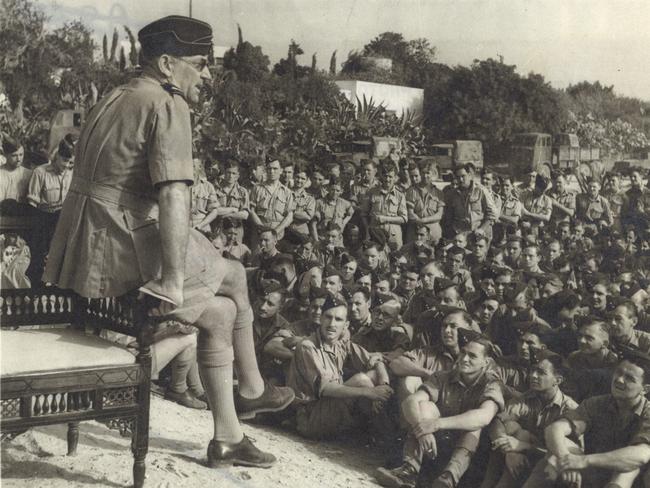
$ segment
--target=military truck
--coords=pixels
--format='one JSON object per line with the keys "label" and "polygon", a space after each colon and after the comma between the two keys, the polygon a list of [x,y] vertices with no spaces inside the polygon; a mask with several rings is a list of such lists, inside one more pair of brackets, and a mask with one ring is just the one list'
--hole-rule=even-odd
{"label": "military truck", "polygon": [[472,163],[475,167],[479,169],[483,168],[484,163],[483,154],[483,149],[481,141],[475,140],[453,140],[432,144],[429,148],[427,158],[435,161],[438,166],[441,176],[451,173],[456,166],[468,163]]}
{"label": "military truck", "polygon": [[600,160],[600,149],[593,147],[581,147],[577,134],[567,133],[559,133],[554,136],[552,152],[553,156],[553,167],[561,169],[575,169],[580,163],[589,163],[595,161]]}

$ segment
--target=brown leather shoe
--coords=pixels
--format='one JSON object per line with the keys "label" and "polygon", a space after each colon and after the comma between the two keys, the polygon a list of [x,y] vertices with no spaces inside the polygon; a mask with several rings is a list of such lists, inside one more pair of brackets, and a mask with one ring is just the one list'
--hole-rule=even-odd
{"label": "brown leather shoe", "polygon": [[295,399],[295,394],[291,388],[275,386],[265,382],[263,393],[258,398],[250,399],[243,397],[238,393],[235,397],[235,406],[239,419],[245,420],[254,418],[257,413],[281,411],[289,405]]}
{"label": "brown leather shoe", "polygon": [[269,468],[277,461],[276,457],[269,453],[266,453],[258,449],[246,435],[239,443],[234,443],[222,442],[214,440],[210,441],[207,452],[208,463],[209,467],[216,468],[230,465],[265,468]]}
{"label": "brown leather shoe", "polygon": [[178,393],[168,389],[165,393],[164,398],[179,404],[188,408],[205,410],[208,406],[206,402],[204,402],[192,395],[188,389],[182,393]]}

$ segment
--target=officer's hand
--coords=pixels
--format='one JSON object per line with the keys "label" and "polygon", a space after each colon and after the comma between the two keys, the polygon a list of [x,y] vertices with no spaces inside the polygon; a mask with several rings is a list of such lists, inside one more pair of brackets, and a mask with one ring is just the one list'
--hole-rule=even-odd
{"label": "officer's hand", "polygon": [[430,434],[437,432],[440,428],[440,424],[439,419],[427,419],[423,420],[416,424],[413,430],[413,434],[418,438],[425,435]]}

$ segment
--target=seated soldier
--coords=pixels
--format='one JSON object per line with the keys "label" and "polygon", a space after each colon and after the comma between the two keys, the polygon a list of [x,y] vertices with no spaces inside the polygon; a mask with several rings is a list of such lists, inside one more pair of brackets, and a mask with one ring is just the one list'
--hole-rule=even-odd
{"label": "seated soldier", "polygon": [[473,315],[476,319],[481,331],[485,331],[489,328],[493,318],[501,305],[495,294],[488,294],[482,291],[478,299],[475,301]]}
{"label": "seated soldier", "polygon": [[370,291],[363,286],[358,285],[350,290],[351,299],[350,300],[350,322],[349,329],[351,335],[354,335],[360,330],[371,327],[372,318],[370,310],[371,306],[371,296]]}
{"label": "seated soldier", "polygon": [[650,333],[635,329],[638,322],[638,310],[634,302],[627,300],[623,300],[613,311],[610,316],[609,322],[611,338],[615,348],[621,345],[635,347],[646,354],[650,354]]}
{"label": "seated soldier", "polygon": [[434,292],[434,284],[437,279],[445,276],[436,262],[430,262],[420,269],[420,289],[414,294],[407,307],[403,315],[404,321],[408,323],[414,323],[417,318],[424,312],[431,309],[437,301]]}
{"label": "seated soldier", "polygon": [[260,227],[258,231],[259,241],[259,249],[253,256],[251,260],[251,266],[257,268],[266,269],[271,261],[279,252],[277,248],[278,239],[278,235],[275,229],[268,227]]}
{"label": "seated soldier", "polygon": [[429,250],[429,255],[432,255],[433,250],[429,244],[430,238],[430,234],[429,227],[424,224],[418,224],[414,241],[408,242],[400,248],[400,252],[405,256],[410,263],[418,263],[418,257],[422,252],[424,248]]}
{"label": "seated soldier", "polygon": [[281,312],[282,316],[290,322],[293,322],[304,316],[307,307],[307,303],[303,296],[301,296],[293,255],[289,254],[277,254],[269,264],[270,275],[278,277],[280,282],[285,288],[285,300]]}
{"label": "seated soldier", "polygon": [[375,274],[373,281],[373,292],[372,301],[375,306],[381,303],[383,303],[389,300],[394,299],[399,301],[399,297],[394,293],[392,291],[391,281],[392,277],[390,273],[383,273],[381,274]]}
{"label": "seated soldier", "polygon": [[[434,290],[436,293],[437,305],[426,311],[417,317],[414,325],[413,346],[423,346],[437,343],[438,339],[438,332],[430,333],[436,330],[436,326],[440,324],[445,315],[445,309],[458,309],[465,310],[465,305],[460,295],[456,284],[445,278],[441,278],[435,280]],[[478,325],[471,319],[471,327],[477,332],[481,332]]]}
{"label": "seated soldier", "polygon": [[567,411],[573,410],[578,406],[575,401],[560,390],[565,369],[561,356],[544,351],[535,355],[535,359],[530,369],[530,388],[522,398],[509,400],[506,404],[505,410],[496,417],[490,426],[489,434],[493,444],[484,480],[480,488],[514,488],[521,485],[528,477],[533,466],[543,457],[545,448],[544,439],[544,429]]}
{"label": "seated soldier", "polygon": [[415,393],[424,380],[434,373],[451,369],[460,352],[459,339],[459,329],[472,330],[472,319],[465,311],[458,309],[448,309],[439,329],[432,325],[438,332],[439,340],[435,343],[413,349],[392,360],[389,364],[390,371],[398,378],[396,389],[400,403],[409,395]]}
{"label": "seated soldier", "polygon": [[341,294],[343,290],[343,286],[341,274],[340,270],[335,267],[331,265],[325,267],[322,274],[322,287],[326,289],[329,293],[334,294]]}
{"label": "seated soldier", "polygon": [[[332,437],[359,427],[366,419],[382,409],[393,394],[388,373],[380,355],[368,353],[365,349],[343,338],[349,325],[347,304],[342,297],[329,295],[323,306],[320,328],[307,339],[297,345],[288,375],[288,383],[296,393],[296,422],[298,432],[305,437],[318,439]],[[343,371],[355,373],[346,380]]]}
{"label": "seated soldier", "polygon": [[360,345],[369,352],[374,353],[381,353],[387,362],[399,356],[405,351],[409,349],[410,343],[410,338],[407,329],[402,322],[400,315],[401,305],[395,300],[390,300],[376,307],[372,311],[372,318],[370,324],[359,329],[351,338],[352,341]]}
{"label": "seated soldier", "polygon": [[[650,361],[647,355],[628,349],[624,358],[615,369],[609,394],[586,398],[575,410],[566,412],[563,416],[545,429],[545,438],[548,455],[536,464],[531,475],[523,488],[539,488],[553,486],[555,479],[567,485],[594,488],[630,488],[643,466],[650,462],[650,404],[644,395],[648,388],[647,379],[650,372]],[[570,439],[584,435],[584,453],[580,451]]]}
{"label": "seated soldier", "polygon": [[285,288],[275,281],[265,281],[262,285],[262,292],[256,304],[255,317],[253,324],[254,339],[256,355],[259,363],[262,376],[275,384],[283,383],[283,363],[289,361],[292,356],[291,350],[282,347],[283,331],[289,328],[289,322],[280,314],[285,298]]}
{"label": "seated soldier", "polygon": [[290,323],[290,329],[295,335],[283,341],[284,345],[290,349],[295,348],[300,338],[308,336],[315,332],[320,324],[320,318],[322,314],[322,307],[328,293],[324,288],[316,287],[312,287],[309,292],[309,305],[307,311],[307,317]]}
{"label": "seated soldier", "polygon": [[568,365],[575,370],[613,368],[617,363],[617,356],[609,349],[610,337],[610,333],[608,325],[602,321],[591,319],[580,326],[578,334],[578,342],[579,350],[571,352],[568,357]]}
{"label": "seated soldier", "polygon": [[471,274],[465,267],[465,250],[454,244],[447,252],[447,258],[445,270],[447,277],[452,281],[458,285],[461,294],[466,294],[475,290]]}
{"label": "seated soldier", "polygon": [[223,254],[226,257],[230,257],[239,260],[245,267],[249,267],[252,255],[250,249],[243,243],[239,239],[243,232],[242,227],[242,221],[234,218],[227,217],[222,220],[222,231],[225,237],[225,242],[222,248]]}
{"label": "seated soldier", "polygon": [[334,266],[339,266],[342,255],[346,253],[346,249],[340,246],[341,236],[341,228],[338,224],[331,222],[326,226],[322,235],[323,239],[318,246],[317,252],[320,258],[321,263],[325,266],[331,265]]}
{"label": "seated soldier", "polygon": [[544,330],[538,330],[538,327],[533,326],[518,337],[516,343],[516,353],[514,354],[497,358],[494,370],[496,377],[502,381],[504,392],[504,396],[507,400],[519,398],[528,389],[528,372],[533,358],[536,353],[546,350],[546,346],[542,340]]}
{"label": "seated soldier", "polygon": [[368,292],[372,293],[373,284],[374,278],[374,272],[368,267],[364,264],[360,263],[355,274],[355,285],[365,287],[368,291]]}
{"label": "seated soldier", "polygon": [[437,477],[431,486],[436,488],[456,487],[470,466],[473,455],[478,448],[481,432],[505,406],[499,382],[491,377],[490,368],[492,362],[493,344],[481,337],[468,341],[463,347],[453,370],[434,373],[425,381],[417,392],[407,398],[402,405],[402,414],[410,427],[404,447],[404,463],[393,470],[379,468],[375,475],[380,484],[391,487],[415,487],[423,460],[427,458],[434,460],[434,470]]}
{"label": "seated soldier", "polygon": [[401,310],[406,310],[411,300],[414,296],[417,290],[419,283],[419,271],[417,265],[411,265],[405,264],[401,266],[399,282],[397,286],[394,290],[394,292],[400,299]]}

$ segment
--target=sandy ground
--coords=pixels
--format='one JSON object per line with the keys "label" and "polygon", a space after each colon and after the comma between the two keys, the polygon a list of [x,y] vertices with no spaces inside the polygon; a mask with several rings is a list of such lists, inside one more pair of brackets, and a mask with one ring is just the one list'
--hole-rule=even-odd
{"label": "sandy ground", "polygon": [[[152,395],[149,453],[148,452],[146,488],[207,487],[301,487],[375,487],[372,476],[373,470],[381,464],[381,459],[368,448],[359,444],[307,441],[294,434],[272,427],[247,424],[243,427],[246,434],[253,438],[258,446],[275,454],[280,461],[270,469],[233,468],[211,469],[205,466],[206,447],[211,435],[211,412],[190,410]],[[2,444],[1,479],[2,487],[57,488],[90,487],[122,487],[131,485],[132,458],[129,448],[130,440],[96,422],[81,423],[78,452],[76,456],[65,456],[67,425],[48,426],[34,429]]]}

